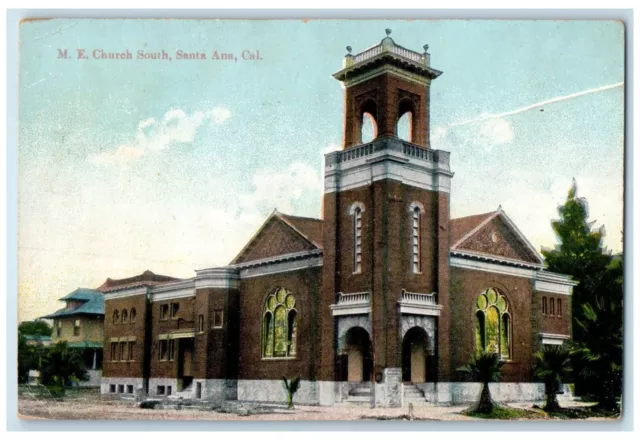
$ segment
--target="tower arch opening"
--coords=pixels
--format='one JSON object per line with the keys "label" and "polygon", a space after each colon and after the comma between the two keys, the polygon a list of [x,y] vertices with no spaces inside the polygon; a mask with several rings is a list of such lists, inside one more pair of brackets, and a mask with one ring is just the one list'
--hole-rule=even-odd
{"label": "tower arch opening", "polygon": [[359,111],[359,116],[358,120],[359,124],[359,143],[366,143],[370,142],[377,137],[378,133],[377,112],[377,103],[372,99],[368,99],[361,104]]}

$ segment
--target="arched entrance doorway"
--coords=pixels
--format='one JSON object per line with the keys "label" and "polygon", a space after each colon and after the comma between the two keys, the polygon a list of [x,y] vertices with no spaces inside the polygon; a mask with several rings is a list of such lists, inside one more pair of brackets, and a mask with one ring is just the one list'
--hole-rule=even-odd
{"label": "arched entrance doorway", "polygon": [[371,380],[372,365],[371,344],[370,338],[368,333],[363,327],[352,327],[345,334],[340,355],[341,371],[341,376],[340,380],[351,382],[366,382]]}
{"label": "arched entrance doorway", "polygon": [[428,371],[428,365],[430,358],[428,348],[428,337],[427,333],[423,328],[417,327],[413,327],[407,331],[403,339],[402,350],[402,373],[404,382],[422,383],[427,381]]}

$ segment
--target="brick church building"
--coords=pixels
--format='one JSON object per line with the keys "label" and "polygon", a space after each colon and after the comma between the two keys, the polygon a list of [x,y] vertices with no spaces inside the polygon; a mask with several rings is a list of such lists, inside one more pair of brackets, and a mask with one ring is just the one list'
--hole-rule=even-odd
{"label": "brick church building", "polygon": [[[572,280],[567,276],[545,271],[541,256],[502,209],[462,218],[450,218],[450,153],[430,148],[430,91],[434,80],[443,73],[431,67],[426,45],[423,54],[397,45],[388,35],[380,43],[354,56],[349,47],[342,69],[333,75],[344,87],[345,104],[343,149],[325,154],[323,219],[303,218],[274,211],[228,266],[198,270],[192,279],[177,279],[148,273],[122,280],[108,280],[99,289],[105,297],[105,331],[102,394],[146,393],[150,396],[176,395],[187,398],[283,402],[282,376],[302,378],[296,402],[326,405],[350,403],[392,407],[415,403],[452,403],[476,400],[481,385],[468,382],[456,371],[480,351],[497,352],[505,361],[502,382],[491,385],[496,400],[530,400],[542,396],[543,385],[535,383],[532,368],[534,353],[544,344],[562,344],[570,338]],[[397,122],[407,113],[411,119],[408,142],[397,137]],[[363,118],[374,120],[375,132],[372,142],[362,143]]]}

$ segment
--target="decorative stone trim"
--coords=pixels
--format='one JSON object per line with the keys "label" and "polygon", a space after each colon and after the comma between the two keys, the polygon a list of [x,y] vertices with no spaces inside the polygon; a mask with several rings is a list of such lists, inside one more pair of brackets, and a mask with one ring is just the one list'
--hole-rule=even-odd
{"label": "decorative stone trim", "polygon": [[[468,258],[462,258],[454,255],[461,255],[460,253],[451,251],[450,266],[463,269],[479,271],[499,274],[525,278],[532,279],[535,277],[535,269],[510,266],[505,264],[501,264],[491,261],[480,261]],[[501,261],[497,256],[493,261]]]}
{"label": "decorative stone trim", "polygon": [[541,339],[541,343],[544,345],[563,345],[565,341],[570,339],[569,335],[556,334],[546,333],[540,333],[539,335]]}
{"label": "decorative stone trim", "polygon": [[450,182],[453,175],[449,167],[449,152],[428,149],[396,138],[388,137],[381,137],[368,144],[345,150],[335,151],[325,155],[325,193],[348,190],[367,185],[379,180],[388,179],[397,180],[408,185],[432,191],[450,192]]}
{"label": "decorative stone trim", "polygon": [[116,299],[141,295],[145,295],[149,292],[149,287],[145,286],[142,287],[139,286],[127,289],[125,289],[108,291],[103,293],[105,301]]}
{"label": "decorative stone trim", "polygon": [[358,209],[359,208],[362,213],[365,212],[365,207],[363,203],[359,201],[355,201],[357,202],[352,203],[349,209],[349,215],[351,215],[353,216],[357,208]]}
{"label": "decorative stone trim", "polygon": [[362,314],[370,314],[370,305],[369,292],[361,292],[345,294],[341,292],[338,295],[337,303],[330,306],[333,316],[355,315]]}
{"label": "decorative stone trim", "polygon": [[436,326],[434,317],[405,315],[402,315],[401,320],[401,334],[402,339],[410,329],[416,327],[422,328],[427,334],[429,343],[427,349],[429,354],[431,355],[435,354],[435,348],[436,344],[435,337],[435,332]]}
{"label": "decorative stone trim", "polygon": [[276,261],[268,265],[252,266],[248,266],[240,270],[240,278],[245,279],[268,275],[279,273],[283,273],[316,267],[321,267],[323,263],[321,252],[316,250],[307,253],[305,258],[300,258],[288,260],[282,260]]}
{"label": "decorative stone trim", "polygon": [[235,289],[239,288],[240,282],[240,277],[237,269],[231,265],[226,267],[205,269],[196,271],[195,285],[195,289],[215,288],[230,289]]}
{"label": "decorative stone trim", "polygon": [[422,203],[418,201],[413,201],[408,207],[408,211],[409,213],[413,213],[417,207],[418,208],[421,214],[425,214],[425,209]]}
{"label": "decorative stone trim", "polygon": [[354,316],[353,315],[347,316],[337,316],[337,325],[338,329],[337,333],[338,345],[338,352],[342,349],[344,345],[344,341],[346,334],[351,328],[356,327],[360,327],[366,330],[371,335],[370,326],[370,318],[368,314],[364,315]]}
{"label": "decorative stone trim", "polygon": [[573,287],[580,283],[579,282],[572,280],[569,276],[543,271],[537,273],[534,285],[534,290],[537,291],[565,295],[572,295]]}

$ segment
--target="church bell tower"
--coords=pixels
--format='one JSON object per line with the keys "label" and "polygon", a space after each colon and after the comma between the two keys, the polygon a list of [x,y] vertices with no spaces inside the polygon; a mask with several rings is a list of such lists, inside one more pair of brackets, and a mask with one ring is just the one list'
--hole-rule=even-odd
{"label": "church bell tower", "polygon": [[[449,197],[452,174],[449,165],[449,152],[432,149],[429,141],[430,83],[443,73],[431,68],[427,44],[422,52],[415,52],[396,44],[386,29],[386,36],[380,43],[354,55],[350,46],[341,70],[332,76],[343,85],[345,102],[343,149],[325,155],[323,286],[320,323],[322,337],[321,380],[345,382],[372,382],[374,390],[384,386],[388,405],[394,406],[394,391],[401,381],[435,382],[449,379]],[[363,118],[371,118],[375,128],[373,141],[362,143]],[[398,120],[409,113],[409,140],[400,139],[397,132]]]}

